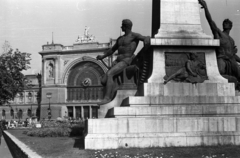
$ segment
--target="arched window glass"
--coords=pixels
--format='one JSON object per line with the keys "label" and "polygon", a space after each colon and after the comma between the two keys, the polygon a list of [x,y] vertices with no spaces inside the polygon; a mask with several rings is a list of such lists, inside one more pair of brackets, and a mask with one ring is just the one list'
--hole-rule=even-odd
{"label": "arched window glass", "polygon": [[14,118],[14,110],[12,109],[10,110],[10,114],[12,118],[13,120]]}
{"label": "arched window glass", "polygon": [[22,92],[21,91],[18,95],[19,99],[19,103],[23,103],[23,100],[24,96]]}
{"label": "arched window glass", "polygon": [[2,116],[5,117],[6,115],[6,113],[4,109],[2,111]]}
{"label": "arched window glass", "polygon": [[18,111],[18,118],[21,119],[22,119],[22,117],[23,113],[21,109]]}
{"label": "arched window glass", "polygon": [[32,92],[28,92],[28,96],[27,94],[28,99],[28,103],[32,103],[33,96]]}
{"label": "arched window glass", "polygon": [[31,111],[32,110],[28,109],[27,114],[30,118],[31,116]]}
{"label": "arched window glass", "polygon": [[6,112],[3,108],[2,110],[2,119],[5,119],[6,115]]}

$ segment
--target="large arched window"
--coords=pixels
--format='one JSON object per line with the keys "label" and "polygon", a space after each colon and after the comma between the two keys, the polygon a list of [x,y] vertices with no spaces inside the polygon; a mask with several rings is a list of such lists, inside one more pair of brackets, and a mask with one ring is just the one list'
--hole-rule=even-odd
{"label": "large arched window", "polygon": [[29,108],[27,111],[27,114],[30,118],[31,116],[31,110]]}
{"label": "large arched window", "polygon": [[70,101],[89,102],[93,101],[94,102],[99,101],[102,99],[103,93],[103,87],[101,84],[101,78],[104,74],[104,72],[102,68],[97,64],[93,62],[89,61],[84,61],[77,64],[72,68],[71,69],[69,73],[67,85],[68,87],[68,91],[67,96],[68,94],[67,100]]}
{"label": "large arched window", "polygon": [[18,112],[18,118],[21,119],[22,119],[23,111],[20,109]]}

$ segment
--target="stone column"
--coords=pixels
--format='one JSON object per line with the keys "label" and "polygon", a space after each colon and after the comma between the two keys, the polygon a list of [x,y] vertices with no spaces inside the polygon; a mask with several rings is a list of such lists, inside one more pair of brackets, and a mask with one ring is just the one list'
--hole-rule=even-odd
{"label": "stone column", "polygon": [[54,60],[54,83],[57,84],[58,84],[58,80],[59,70],[59,62],[58,57],[55,57]]}
{"label": "stone column", "polygon": [[23,104],[26,104],[27,102],[27,98],[26,100],[27,94],[27,92],[25,90],[23,93]]}
{"label": "stone column", "polygon": [[76,118],[76,109],[74,105],[73,107],[73,118],[77,119]]}
{"label": "stone column", "polygon": [[46,83],[46,73],[45,75],[46,69],[45,71],[46,67],[46,61],[44,57],[42,60],[42,85],[45,85]]}
{"label": "stone column", "polygon": [[81,117],[84,118],[84,109],[82,105],[81,108]]}

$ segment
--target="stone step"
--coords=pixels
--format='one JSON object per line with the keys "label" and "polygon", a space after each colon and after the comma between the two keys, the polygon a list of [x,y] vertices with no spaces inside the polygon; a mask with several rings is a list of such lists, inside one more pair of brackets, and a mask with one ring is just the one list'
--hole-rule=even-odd
{"label": "stone step", "polygon": [[146,118],[119,118],[97,119],[89,119],[87,123],[88,128],[86,132],[87,134],[85,138],[85,149],[114,149],[124,147],[124,148],[133,147],[158,147],[181,146],[189,146],[212,145],[240,145],[240,117],[150,117]]}
{"label": "stone step", "polygon": [[115,107],[109,110],[108,113],[108,117],[157,117],[176,116],[186,116],[193,117],[214,116],[240,116],[240,108],[239,104],[207,104],[193,105],[187,104],[189,105],[165,105],[151,106],[121,107]]}
{"label": "stone step", "polygon": [[107,133],[111,134],[130,133],[161,133],[172,132],[176,133],[181,132],[228,132],[240,132],[240,117],[151,117],[145,118],[139,117],[141,118],[119,118],[97,119],[88,119],[88,133],[93,134],[100,134]]}
{"label": "stone step", "polygon": [[128,148],[140,148],[163,147],[178,147],[201,146],[208,146],[231,145],[240,145],[240,132],[197,132],[188,133],[145,133],[137,134],[133,133],[125,134],[90,134],[86,135],[85,140],[85,149],[107,149]]}
{"label": "stone step", "polygon": [[189,104],[192,105],[211,104],[219,105],[222,104],[239,104],[240,102],[240,96],[130,96],[124,100],[122,105],[125,106],[150,106],[169,105],[185,105]]}
{"label": "stone step", "polygon": [[174,82],[165,84],[161,83],[145,83],[138,88],[138,95],[141,96],[235,96],[235,87],[233,83],[199,83],[195,84],[187,83],[179,83]]}

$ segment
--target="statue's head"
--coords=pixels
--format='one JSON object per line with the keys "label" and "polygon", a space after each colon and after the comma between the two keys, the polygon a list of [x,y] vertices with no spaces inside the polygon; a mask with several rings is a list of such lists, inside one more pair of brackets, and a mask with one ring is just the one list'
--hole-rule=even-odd
{"label": "statue's head", "polygon": [[131,20],[127,19],[124,19],[122,22],[122,27],[120,27],[124,30],[122,31],[125,31],[124,28],[132,30],[130,29],[132,29],[132,25],[133,25]]}
{"label": "statue's head", "polygon": [[189,55],[190,60],[195,60],[198,56],[196,52],[190,52]]}
{"label": "statue's head", "polygon": [[227,30],[230,29],[231,30],[232,29],[232,25],[233,25],[232,21],[228,20],[230,19],[225,19],[223,22],[223,30]]}

